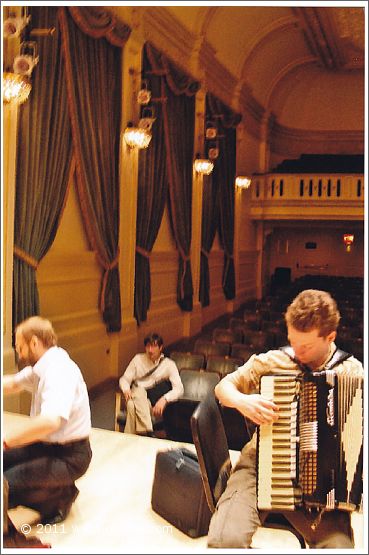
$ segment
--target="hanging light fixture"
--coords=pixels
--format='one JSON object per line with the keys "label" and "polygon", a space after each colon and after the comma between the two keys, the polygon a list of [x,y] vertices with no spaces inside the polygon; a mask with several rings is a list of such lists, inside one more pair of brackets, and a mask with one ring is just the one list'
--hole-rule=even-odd
{"label": "hanging light fixture", "polygon": [[32,86],[30,80],[31,75],[34,68],[37,64],[39,60],[39,56],[37,54],[37,43],[33,41],[22,42],[20,49],[20,53],[15,58],[13,64],[13,72],[9,71],[3,73],[3,100],[5,104],[19,105],[25,102],[29,96]]}
{"label": "hanging light fixture", "polygon": [[235,185],[240,188],[244,188],[247,189],[250,187],[251,183],[251,178],[247,176],[237,176],[235,180]]}
{"label": "hanging light fixture", "polygon": [[25,102],[28,98],[32,87],[29,79],[25,76],[20,74],[8,72],[3,72],[3,100],[5,104],[10,104],[19,105]]}
{"label": "hanging light fixture", "polygon": [[351,247],[354,241],[354,234],[344,234],[343,236],[343,240],[346,247],[346,251],[349,252],[351,251]]}
{"label": "hanging light fixture", "polygon": [[209,175],[212,171],[214,167],[214,164],[208,159],[204,159],[200,158],[200,154],[198,153],[194,162],[194,168],[197,173],[205,175]]}
{"label": "hanging light fixture", "polygon": [[132,122],[128,122],[128,123],[123,135],[125,141],[128,147],[131,148],[143,149],[148,147],[151,141],[152,135],[149,129],[139,126],[135,127]]}

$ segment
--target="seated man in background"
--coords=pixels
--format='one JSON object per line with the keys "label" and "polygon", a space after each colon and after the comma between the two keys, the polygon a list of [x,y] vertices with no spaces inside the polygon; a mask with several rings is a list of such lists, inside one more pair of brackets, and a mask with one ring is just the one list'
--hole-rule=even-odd
{"label": "seated man in background", "polygon": [[[300,293],[288,307],[285,316],[290,347],[254,355],[241,367],[234,372],[225,376],[215,388],[215,394],[223,405],[234,408],[258,425],[271,424],[278,420],[278,404],[259,393],[259,388],[261,377],[268,374],[282,374],[293,377],[310,371],[319,372],[331,367],[339,375],[363,376],[363,366],[358,360],[346,353],[339,353],[334,343],[340,315],[335,301],[328,292],[316,290],[305,290]],[[254,534],[260,522],[257,506],[257,487],[256,432],[250,442],[243,448],[240,458],[229,479],[225,490],[221,496],[211,520],[208,535],[208,547],[223,548],[249,548]],[[309,509],[302,506],[288,512],[288,519],[302,535],[311,548],[354,548],[354,544],[349,512],[344,510],[320,510],[314,507]],[[359,435],[361,423],[359,420],[357,424]]]}
{"label": "seated man in background", "polygon": [[[153,430],[152,415],[156,418],[160,418],[167,403],[175,401],[182,396],[184,391],[177,366],[173,360],[164,356],[163,352],[163,340],[160,335],[153,333],[144,338],[145,352],[134,356],[119,381],[119,385],[124,395],[127,407],[127,418],[124,432],[142,435],[152,435]],[[155,393],[159,394],[159,398],[155,400]]]}
{"label": "seated man in background", "polygon": [[91,424],[90,408],[87,388],[80,369],[64,349],[57,346],[57,337],[50,321],[35,315],[21,323],[15,329],[15,347],[20,361],[25,367],[16,374],[5,375],[3,379],[3,390],[5,395],[27,390],[32,393],[30,418],[19,431],[5,433],[3,444],[3,472],[9,488],[9,509],[22,505],[41,512],[41,523],[55,524],[64,520],[79,492],[74,481],[82,476],[89,466],[92,455],[89,439]]}

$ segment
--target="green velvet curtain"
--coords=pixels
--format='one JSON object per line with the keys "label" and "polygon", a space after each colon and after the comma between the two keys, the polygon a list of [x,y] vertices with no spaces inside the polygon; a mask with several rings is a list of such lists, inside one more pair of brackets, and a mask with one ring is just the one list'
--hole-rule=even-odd
{"label": "green velvet curtain", "polygon": [[203,177],[203,192],[202,215],[201,255],[200,262],[200,278],[199,299],[203,308],[210,305],[210,276],[208,259],[214,240],[218,225],[219,215],[219,200],[218,181],[213,179],[211,174]]}
{"label": "green velvet curtain", "polygon": [[143,76],[147,80],[152,96],[156,119],[152,128],[152,139],[149,147],[139,153],[139,162],[138,185],[136,235],[135,281],[134,300],[134,314],[138,324],[147,319],[147,312],[150,306],[151,298],[150,255],[158,233],[162,219],[168,192],[168,184],[166,170],[166,155],[162,109],[163,99],[163,82],[161,77],[150,72],[151,67],[147,55],[147,46],[145,45],[143,55]]}
{"label": "green velvet curtain", "polygon": [[219,224],[218,228],[220,239],[224,253],[224,263],[222,281],[223,291],[227,300],[232,300],[235,296],[235,272],[233,255],[234,241],[234,219],[235,187],[234,183],[236,171],[236,126],[241,122],[241,115],[234,112],[213,95],[210,93],[207,94],[207,117],[212,120],[217,122],[218,133],[220,138],[219,143],[220,152],[215,164],[213,172],[213,183],[217,184],[217,188],[219,191]]}
{"label": "green velvet curtain", "polygon": [[199,83],[188,76],[167,58],[151,45],[147,43],[147,53],[153,75],[161,75],[162,85],[162,94],[166,99],[163,105],[164,136],[165,140],[167,175],[169,190],[169,209],[171,225],[179,256],[177,288],[177,303],[183,311],[191,311],[193,307],[193,289],[190,259],[192,203],[192,175],[195,105],[195,95],[200,87]]}
{"label": "green velvet curtain", "polygon": [[56,7],[46,7],[41,10],[30,6],[31,23],[32,27],[46,28],[55,27],[55,33],[50,36],[31,38],[37,41],[39,60],[32,73],[32,89],[29,99],[19,109],[16,170],[14,239],[13,298],[13,328],[24,319],[39,314],[39,299],[36,276],[37,265],[46,254],[53,242],[57,231],[66,198],[71,158],[71,135],[67,104],[66,84],[61,56],[61,40]]}
{"label": "green velvet curtain", "polygon": [[100,309],[108,332],[120,331],[121,327],[120,281],[118,265],[119,251],[118,247],[119,233],[119,145],[121,113],[121,52],[130,32],[129,28],[121,25],[100,8],[62,8],[58,11],[63,40],[62,44],[66,70],[69,109],[76,163],[77,189],[87,236],[96,254],[97,260],[103,269],[100,296]]}

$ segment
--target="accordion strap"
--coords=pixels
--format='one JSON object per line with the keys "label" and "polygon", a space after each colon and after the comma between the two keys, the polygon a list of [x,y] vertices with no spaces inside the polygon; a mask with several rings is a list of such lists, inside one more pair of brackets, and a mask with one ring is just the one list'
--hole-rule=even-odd
{"label": "accordion strap", "polygon": [[[331,358],[325,365],[323,370],[330,370],[352,356],[351,354],[346,352],[339,348],[336,348]],[[280,350],[289,356],[290,359],[298,365],[300,369],[304,372],[310,369],[306,365],[302,365],[295,357],[294,351],[291,346],[287,345],[280,348]]]}

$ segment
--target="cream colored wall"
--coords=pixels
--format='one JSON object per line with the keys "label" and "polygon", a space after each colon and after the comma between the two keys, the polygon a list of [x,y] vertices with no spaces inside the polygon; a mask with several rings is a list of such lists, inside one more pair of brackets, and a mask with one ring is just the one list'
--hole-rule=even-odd
{"label": "cream colored wall", "polygon": [[97,304],[101,277],[101,271],[96,262],[94,254],[89,248],[83,227],[73,179],[72,180],[66,205],[55,240],[49,251],[39,265],[37,272],[41,314],[52,321],[58,335],[59,345],[67,349],[73,358],[80,366],[88,387],[95,385],[111,375],[110,340],[106,332]]}
{"label": "cream colored wall", "polygon": [[[359,131],[364,129],[364,77],[361,73],[353,71],[350,76],[350,88],[347,87],[347,77],[344,73],[320,71],[317,67],[310,69],[311,78],[299,80],[294,74],[290,94],[283,92],[284,106],[279,115],[279,123],[283,125],[297,129],[352,131]],[[289,85],[281,85],[282,90]],[[272,101],[277,103],[278,92],[276,98]]]}

